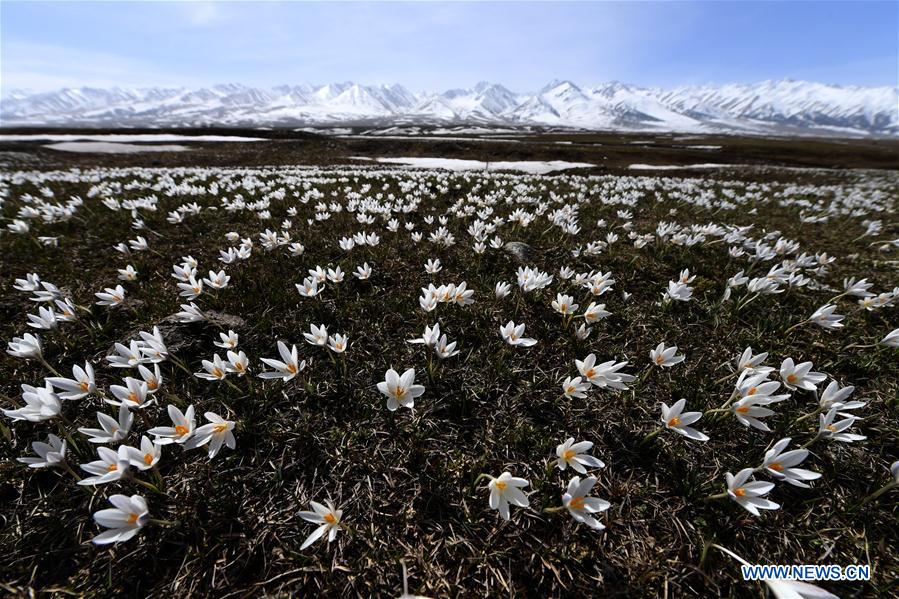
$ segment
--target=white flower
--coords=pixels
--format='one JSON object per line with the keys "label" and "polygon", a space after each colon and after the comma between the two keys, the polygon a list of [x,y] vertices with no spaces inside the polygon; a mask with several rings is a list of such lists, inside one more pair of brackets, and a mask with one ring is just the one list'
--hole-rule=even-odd
{"label": "white flower", "polygon": [[303,511],[299,512],[299,516],[305,520],[314,523],[321,525],[309,535],[301,546],[301,550],[308,547],[328,532],[328,543],[335,539],[340,526],[343,511],[335,507],[331,501],[326,500],[326,506],[314,501],[310,501],[310,506],[313,511]]}
{"label": "white flower", "polygon": [[167,407],[168,414],[172,422],[173,426],[169,427],[164,426],[151,428],[147,432],[155,437],[154,443],[158,445],[165,445],[174,443],[183,444],[193,436],[196,428],[193,404],[188,406],[187,410],[183,413],[175,406],[170,403]]}
{"label": "white flower", "polygon": [[610,502],[594,497],[587,497],[597,481],[596,477],[587,477],[582,480],[579,476],[575,476],[569,481],[566,493],[561,497],[564,506],[575,520],[583,523],[596,530],[603,530],[605,527],[593,517],[593,514],[607,510],[610,506]]}
{"label": "white flower", "polygon": [[21,337],[14,337],[12,341],[8,342],[8,346],[7,353],[12,356],[27,359],[41,358],[42,354],[42,347],[39,337],[30,333],[26,333]]}
{"label": "white flower", "polygon": [[152,468],[157,464],[161,457],[161,446],[152,442],[148,436],[142,436],[141,441],[140,448],[137,448],[128,446],[127,448],[131,465],[142,471]]}
{"label": "white flower", "polygon": [[894,349],[899,348],[899,328],[892,331],[885,336],[878,344],[883,345]]}
{"label": "white flower", "polygon": [[423,344],[429,348],[435,347],[440,337],[440,327],[438,322],[433,327],[425,326],[424,332],[421,337],[407,341],[407,343],[414,344]]}
{"label": "white flower", "polygon": [[372,269],[366,262],[361,266],[357,266],[354,276],[360,280],[365,280],[369,279],[372,273]]}
{"label": "white flower", "polygon": [[506,325],[500,327],[500,332],[501,336],[507,344],[514,346],[530,347],[536,344],[538,340],[531,338],[523,337],[525,329],[525,324],[521,324],[516,326],[514,322],[510,320]]}
{"label": "white flower", "polygon": [[14,420],[26,420],[32,422],[38,422],[54,418],[60,414],[62,406],[59,396],[54,392],[50,383],[45,383],[45,387],[36,387],[25,384],[20,385],[23,391],[22,398],[25,402],[25,406],[12,410],[3,410],[4,414]]}
{"label": "white flower", "polygon": [[425,390],[424,386],[414,384],[415,378],[415,370],[411,368],[407,370],[401,376],[392,368],[385,373],[385,381],[377,383],[377,387],[380,392],[388,398],[387,406],[390,411],[394,411],[400,406],[412,409],[414,406],[414,399],[422,395]]}
{"label": "white flower", "polygon": [[867,402],[857,401],[846,401],[849,396],[854,392],[854,386],[848,385],[846,387],[840,388],[839,384],[835,381],[831,381],[822,393],[819,399],[820,408],[825,411],[832,409],[836,409],[839,416],[852,416],[844,412],[864,407]]}
{"label": "white flower", "polygon": [[835,441],[848,443],[865,440],[867,436],[846,432],[854,423],[858,419],[851,416],[837,422],[835,420],[837,413],[837,408],[832,408],[825,414],[819,414],[819,435],[826,439],[830,439]]}
{"label": "white flower", "polygon": [[56,330],[58,326],[57,316],[55,312],[52,308],[38,307],[38,315],[30,314],[26,315],[29,319],[28,326],[41,330]]}
{"label": "white flower", "polygon": [[348,346],[348,336],[339,334],[335,334],[328,337],[328,346],[330,350],[336,353],[344,353]]}
{"label": "white flower", "polygon": [[38,457],[29,457],[17,458],[17,461],[26,464],[31,468],[40,468],[54,466],[64,461],[67,447],[67,442],[50,433],[46,443],[38,441],[32,442],[32,448],[34,452]]}
{"label": "white flower", "polygon": [[104,399],[107,403],[117,406],[124,404],[130,409],[141,409],[153,404],[156,400],[147,401],[148,391],[148,384],[144,381],[138,380],[131,377],[126,377],[125,381],[125,386],[117,385],[110,386],[110,390],[116,399]]}
{"label": "white flower", "polygon": [[573,398],[582,398],[586,397],[586,393],[590,388],[591,386],[589,382],[584,382],[581,377],[567,377],[563,383],[562,386],[564,396],[570,399]]}
{"label": "white flower", "polygon": [[686,401],[685,399],[680,399],[670,408],[664,401],[661,405],[661,423],[668,429],[678,433],[690,439],[704,442],[709,440],[708,436],[688,426],[702,418],[702,412],[689,412],[683,413]]}
{"label": "white flower", "polygon": [[603,462],[597,458],[586,453],[593,447],[593,443],[588,441],[574,442],[574,438],[570,437],[556,448],[557,459],[555,463],[558,468],[564,471],[569,466],[577,472],[584,474],[586,470],[585,466],[593,468],[602,468],[605,466]]}
{"label": "white flower", "polygon": [[73,378],[69,379],[62,377],[50,377],[45,380],[55,387],[60,390],[59,397],[65,400],[77,400],[96,392],[95,377],[92,365],[87,361],[83,369],[77,365],[72,367]]}
{"label": "white flower", "polygon": [[96,305],[107,306],[116,306],[120,304],[124,301],[125,291],[121,285],[116,285],[116,288],[107,288],[102,292],[95,293],[95,296],[100,300],[96,302]]}
{"label": "white flower", "polygon": [[831,330],[843,327],[841,321],[845,318],[843,315],[835,314],[836,305],[832,304],[828,304],[817,309],[809,319],[809,321],[822,327],[823,328]]}
{"label": "white flower", "polygon": [[96,449],[100,459],[86,464],[82,464],[81,468],[93,476],[80,480],[78,484],[84,486],[103,484],[121,479],[126,475],[130,465],[130,457],[127,445],[120,445],[117,451],[101,446]]}
{"label": "white flower", "polygon": [[206,360],[202,360],[202,364],[206,372],[199,372],[193,374],[197,377],[209,380],[224,380],[228,374],[228,369],[225,363],[219,355],[215,354],[212,361]]}
{"label": "white flower", "polygon": [[826,374],[810,371],[813,366],[812,362],[804,362],[799,364],[795,364],[792,358],[786,358],[782,363],[780,370],[781,379],[786,387],[790,389],[803,389],[809,391],[815,391],[819,383],[823,382],[826,378]]}
{"label": "white flower", "polygon": [[611,313],[605,310],[605,304],[596,304],[595,302],[591,302],[584,312],[583,317],[588,325],[596,322],[611,315]]}
{"label": "white flower", "polygon": [[290,350],[282,341],[278,341],[277,345],[279,353],[283,361],[267,358],[261,358],[262,362],[275,369],[275,371],[263,372],[257,376],[264,379],[280,378],[285,382],[292,380],[298,373],[305,369],[306,365],[305,359],[301,363],[298,358],[298,351],[296,345],[293,345]]}
{"label": "white flower", "polygon": [[602,388],[610,387],[616,389],[623,390],[627,388],[625,383],[632,382],[636,377],[632,375],[617,372],[622,368],[627,365],[627,362],[621,362],[617,363],[613,360],[596,365],[596,355],[591,352],[583,361],[579,360],[574,361],[580,373],[584,378],[595,386]]}
{"label": "white flower", "polygon": [[771,491],[774,487],[774,483],[759,481],[747,482],[754,472],[753,468],[745,468],[734,475],[726,472],[727,490],[728,496],[745,509],[756,516],[760,516],[759,509],[774,510],[779,509],[780,505],[762,497]]}
{"label": "white flower", "polygon": [[554,310],[561,314],[566,316],[577,311],[579,305],[574,302],[574,298],[568,295],[559,293],[556,298],[551,304]]}
{"label": "white flower", "polygon": [[220,450],[223,444],[233,450],[236,448],[236,441],[232,431],[235,426],[234,422],[222,418],[213,412],[206,412],[204,415],[209,423],[201,426],[196,429],[193,436],[184,443],[185,449],[194,449],[209,444],[208,455],[210,459],[214,458]]}
{"label": "white flower", "polygon": [[662,342],[657,345],[655,349],[649,351],[649,355],[651,360],[654,365],[662,367],[670,367],[684,361],[686,357],[676,355],[678,348],[676,345],[666,348],[665,342]]}
{"label": "white flower", "polygon": [[304,338],[308,343],[322,347],[326,346],[328,341],[328,334],[326,326],[323,324],[317,327],[313,323],[310,327],[310,333],[303,333]]}
{"label": "white flower", "polygon": [[94,513],[93,517],[96,523],[108,529],[92,539],[93,543],[98,545],[122,542],[132,538],[150,521],[147,501],[139,495],[126,496],[126,495],[117,494],[109,497],[109,501],[114,507],[110,509],[105,509]]}
{"label": "white flower", "polygon": [[232,330],[230,330],[226,333],[219,333],[221,341],[214,342],[215,346],[228,350],[232,350],[237,348],[239,340],[238,334]]}
{"label": "white flower", "polygon": [[226,367],[229,372],[233,372],[237,374],[237,376],[241,377],[249,371],[249,360],[244,351],[235,352],[228,350],[227,355],[228,363]]}
{"label": "white flower", "polygon": [[804,481],[814,480],[820,478],[821,474],[796,467],[808,457],[809,453],[807,449],[798,449],[785,452],[784,451],[792,439],[788,437],[777,442],[771,449],[766,452],[762,466],[770,474],[775,478],[799,487],[810,488]]}
{"label": "white flower", "polygon": [[494,290],[495,298],[498,300],[502,299],[508,296],[511,290],[511,285],[506,282],[497,282]]}
{"label": "white flower", "polygon": [[489,504],[490,508],[499,511],[502,518],[508,521],[510,519],[509,508],[509,504],[515,505],[521,507],[529,507],[529,500],[522,488],[529,486],[529,482],[522,478],[513,477],[508,471],[495,478],[491,477],[488,487],[490,491]]}
{"label": "white flower", "polygon": [[97,412],[96,415],[101,428],[97,429],[84,427],[78,429],[79,432],[89,437],[88,441],[92,443],[115,443],[127,437],[133,423],[134,416],[129,410],[126,404],[122,403],[119,408],[118,420],[115,419],[101,412]]}

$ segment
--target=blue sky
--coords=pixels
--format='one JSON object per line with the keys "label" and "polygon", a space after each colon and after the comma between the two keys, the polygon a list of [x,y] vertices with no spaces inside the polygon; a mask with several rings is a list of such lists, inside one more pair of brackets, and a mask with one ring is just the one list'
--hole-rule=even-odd
{"label": "blue sky", "polygon": [[752,82],[785,77],[855,85],[898,85],[897,44],[899,24],[899,3],[856,1],[745,1],[416,3],[136,2],[14,2],[0,1],[0,83],[5,91],[17,88],[44,90],[76,85],[110,86],[177,85],[198,86],[228,82],[262,86],[351,80],[366,84],[399,82],[414,90],[441,90],[453,87],[469,87],[481,79],[502,83],[516,91],[532,91],[556,77],[588,85],[611,80],[663,87],[696,83]]}

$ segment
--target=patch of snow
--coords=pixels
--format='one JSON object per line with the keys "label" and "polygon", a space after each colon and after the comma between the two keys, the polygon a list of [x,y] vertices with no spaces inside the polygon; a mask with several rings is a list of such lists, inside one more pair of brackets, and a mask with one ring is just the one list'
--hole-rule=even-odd
{"label": "patch of snow", "polygon": [[596,165],[589,163],[580,163],[561,161],[511,161],[487,162],[475,160],[413,157],[405,158],[380,158],[358,157],[349,157],[356,160],[376,161],[380,163],[399,164],[416,168],[439,169],[458,171],[476,170],[497,171],[509,170],[523,172],[531,174],[545,174],[550,172],[575,168],[592,168]]}
{"label": "patch of snow", "polygon": [[62,142],[45,145],[44,147],[60,151],[83,153],[128,153],[151,152],[171,152],[188,150],[188,147],[180,145],[138,145],[132,144],[97,141],[72,141],[70,142]]}
{"label": "patch of snow", "polygon": [[175,134],[48,134],[15,135],[0,135],[0,142],[23,141],[51,141],[55,142],[78,141],[139,142],[172,142],[176,141],[215,142],[243,142],[266,141],[266,138],[249,137],[225,135],[202,135],[194,136]]}

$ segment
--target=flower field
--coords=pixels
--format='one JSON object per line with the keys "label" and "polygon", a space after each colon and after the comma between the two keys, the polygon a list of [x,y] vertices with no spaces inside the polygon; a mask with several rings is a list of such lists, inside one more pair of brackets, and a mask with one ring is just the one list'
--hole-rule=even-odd
{"label": "flower field", "polygon": [[[0,582],[8,593],[42,592],[96,596],[312,596],[757,596],[769,589],[778,597],[887,596],[897,593],[899,513],[899,222],[895,172],[845,171],[840,178],[793,172],[777,178],[484,173],[381,167],[129,167],[0,172],[0,330],[3,334],[0,487]],[[745,582],[738,558],[754,564],[870,564],[869,582],[817,582],[818,591],[788,581]]]}

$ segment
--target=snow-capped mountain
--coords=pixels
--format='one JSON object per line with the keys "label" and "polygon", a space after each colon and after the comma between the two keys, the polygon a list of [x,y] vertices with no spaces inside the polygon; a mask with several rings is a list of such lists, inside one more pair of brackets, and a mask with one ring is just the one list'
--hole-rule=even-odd
{"label": "snow-capped mountain", "polygon": [[0,99],[0,123],[4,126],[45,125],[136,126],[284,126],[380,124],[393,123],[436,125],[473,123],[505,126],[536,125],[602,130],[611,129],[666,131],[878,135],[899,135],[899,89],[891,87],[856,87],[787,80],[747,84],[688,86],[671,89],[645,88],[614,81],[590,87],[556,79],[533,93],[516,93],[501,85],[483,81],[470,89],[453,89],[438,93],[414,93],[400,85],[363,85],[347,82],[318,85],[284,85],[265,90],[232,83],[204,88],[68,88],[46,93],[11,92]]}

